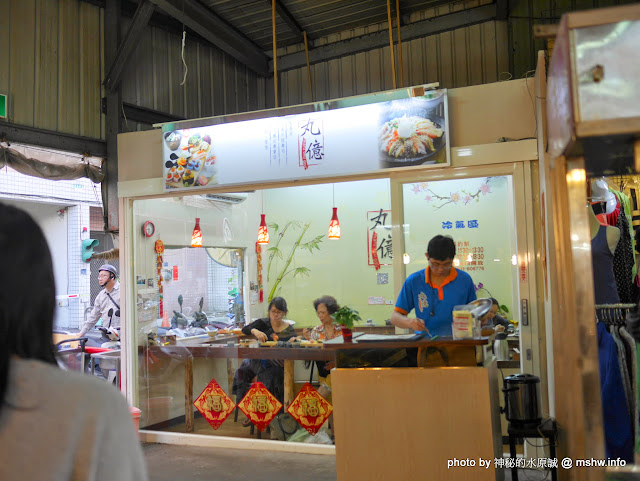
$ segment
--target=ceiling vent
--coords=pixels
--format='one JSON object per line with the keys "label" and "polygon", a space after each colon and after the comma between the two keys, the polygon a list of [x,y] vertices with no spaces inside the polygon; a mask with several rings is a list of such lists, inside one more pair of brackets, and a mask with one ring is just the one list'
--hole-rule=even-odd
{"label": "ceiling vent", "polygon": [[229,193],[225,194],[206,194],[202,196],[208,200],[225,203],[234,204],[240,203],[245,201],[248,197],[248,193]]}

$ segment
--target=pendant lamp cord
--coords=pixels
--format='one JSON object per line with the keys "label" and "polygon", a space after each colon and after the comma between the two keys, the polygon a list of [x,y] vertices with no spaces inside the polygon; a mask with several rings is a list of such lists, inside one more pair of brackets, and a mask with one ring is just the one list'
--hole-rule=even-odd
{"label": "pendant lamp cord", "polygon": [[333,183],[332,186],[332,195],[333,207],[335,207],[335,183]]}
{"label": "pendant lamp cord", "polygon": [[[184,72],[183,79],[179,86],[181,86],[185,84],[188,71],[188,67],[185,61],[184,55],[185,51],[186,32],[186,28],[184,22],[183,23],[182,41],[181,46],[181,58],[184,68]],[[182,9],[183,19],[184,17],[184,0],[183,0],[182,5]]]}

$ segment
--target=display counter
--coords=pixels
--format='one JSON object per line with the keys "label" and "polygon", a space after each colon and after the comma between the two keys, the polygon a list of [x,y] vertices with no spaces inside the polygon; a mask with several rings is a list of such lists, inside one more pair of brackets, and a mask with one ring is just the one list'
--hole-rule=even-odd
{"label": "display counter", "polygon": [[[497,371],[494,362],[487,367],[406,368],[336,369],[332,374],[335,430],[337,481],[384,481],[392,479],[433,480],[488,480],[503,479],[503,472],[495,470],[493,460],[502,456],[502,444],[500,430]],[[385,445],[380,449],[380,439]]]}

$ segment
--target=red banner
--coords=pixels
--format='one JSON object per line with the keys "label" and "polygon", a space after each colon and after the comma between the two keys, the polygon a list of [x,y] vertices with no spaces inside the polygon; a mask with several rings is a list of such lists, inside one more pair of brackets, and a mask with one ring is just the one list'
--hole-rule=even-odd
{"label": "red banner", "polygon": [[222,389],[214,379],[212,379],[195,401],[193,404],[212,427],[216,431],[220,426],[233,411],[235,408],[235,404],[229,396]]}
{"label": "red banner", "polygon": [[266,388],[261,382],[254,382],[245,396],[240,402],[238,406],[257,428],[262,433],[266,428],[281,409],[282,405]]}
{"label": "red banner", "polygon": [[332,406],[327,400],[323,398],[311,384],[307,382],[302,388],[289,407],[288,411],[304,429],[306,429],[310,434],[315,435],[329,417],[332,411]]}
{"label": "red banner", "polygon": [[377,233],[373,232],[372,236],[371,247],[371,254],[374,266],[376,270],[380,270],[380,264],[377,253]]}

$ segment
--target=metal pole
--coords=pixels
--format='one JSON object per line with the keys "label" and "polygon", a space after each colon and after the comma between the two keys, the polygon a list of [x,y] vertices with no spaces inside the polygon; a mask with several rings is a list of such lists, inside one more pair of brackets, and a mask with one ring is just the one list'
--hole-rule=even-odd
{"label": "metal pole", "polygon": [[278,96],[278,82],[277,59],[276,36],[276,0],[272,0],[272,26],[273,48],[273,56],[274,78],[274,91],[275,107],[279,107]]}
{"label": "metal pole", "polygon": [[304,42],[305,48],[305,52],[307,68],[308,80],[310,99],[311,102],[313,102],[313,98],[312,81],[311,75],[309,55],[308,44],[308,40],[306,31],[303,31]]}
{"label": "metal pole", "polygon": [[396,13],[397,21],[398,43],[399,67],[400,87],[404,87],[403,68],[402,49],[400,17],[400,13],[399,0],[396,0]]}
{"label": "metal pole", "polygon": [[395,60],[393,40],[393,30],[391,17],[391,13],[390,0],[387,0],[387,8],[389,31],[390,53],[393,84],[393,88],[395,89],[397,88],[396,79],[395,64]]}

